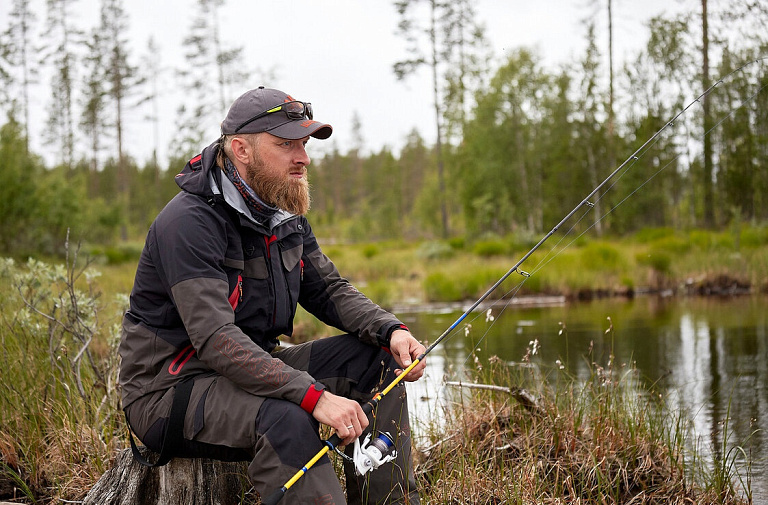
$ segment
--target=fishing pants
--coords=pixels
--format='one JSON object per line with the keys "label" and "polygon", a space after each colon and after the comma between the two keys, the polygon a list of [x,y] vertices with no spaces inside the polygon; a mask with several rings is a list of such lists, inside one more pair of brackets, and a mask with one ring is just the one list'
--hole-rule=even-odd
{"label": "fishing pants", "polygon": [[[240,389],[228,379],[219,375],[196,377],[185,417],[181,457],[203,457],[229,461],[250,461],[247,472],[255,489],[263,498],[278,489],[324,447],[318,433],[319,423],[299,406],[289,401],[255,396]],[[329,458],[326,454],[286,492],[283,502],[289,504],[415,504],[419,502],[411,461],[411,440],[405,386],[401,383],[381,399],[369,426],[360,438],[361,442],[371,430],[388,432],[396,442],[397,458],[362,477],[356,476],[353,463],[344,461],[347,500]],[[277,350],[272,354],[293,367],[306,371],[333,393],[362,403],[392,382],[397,364],[386,351],[360,342],[354,335],[340,335]],[[145,445],[156,452],[160,450],[174,394],[173,389],[142,397],[129,405],[126,411],[131,427]],[[344,450],[350,457],[353,452],[352,444]]]}

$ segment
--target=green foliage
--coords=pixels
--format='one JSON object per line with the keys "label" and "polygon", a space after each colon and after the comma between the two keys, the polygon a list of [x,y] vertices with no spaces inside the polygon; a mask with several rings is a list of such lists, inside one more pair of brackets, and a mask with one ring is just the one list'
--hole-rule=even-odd
{"label": "green foliage", "polygon": [[601,242],[592,242],[582,249],[581,254],[581,261],[585,268],[592,270],[602,270],[615,271],[620,269],[624,263],[624,259],[618,249],[609,244]]}
{"label": "green foliage", "polygon": [[143,248],[143,244],[133,243],[123,243],[116,246],[105,246],[107,247],[96,246],[90,249],[89,253],[96,258],[103,258],[107,265],[119,265],[127,263],[137,263]]}
{"label": "green foliage", "polygon": [[654,228],[644,227],[635,233],[634,237],[637,242],[641,244],[646,244],[675,235],[675,230],[668,227],[658,227]]}
{"label": "green foliage", "polygon": [[[13,380],[0,382],[0,438],[7,444],[2,452],[10,466],[5,470],[23,477],[28,487],[26,494],[60,496],[63,500],[79,498],[80,487],[71,484],[85,478],[93,482],[103,472],[111,459],[117,435],[123,429],[115,387],[118,367],[116,347],[119,340],[118,326],[111,326],[117,315],[109,315],[104,327],[104,308],[93,285],[99,273],[76,265],[77,251],[68,251],[67,265],[52,265],[31,259],[24,265],[17,265],[13,260],[5,259],[0,262],[0,284],[4,287],[0,300],[0,339],[3,344],[0,356],[0,368]],[[118,311],[125,311],[122,303]]]}
{"label": "green foliage", "polygon": [[692,248],[692,243],[683,237],[677,236],[666,236],[651,243],[652,249],[669,253],[671,255],[682,255],[688,253]]}
{"label": "green foliage", "polygon": [[507,243],[501,240],[494,240],[491,239],[487,240],[479,241],[474,244],[473,249],[474,254],[483,257],[500,256],[508,253],[508,247]]}
{"label": "green foliage", "polygon": [[463,299],[463,292],[456,279],[443,272],[435,272],[428,275],[424,281],[424,290],[428,301],[433,302],[455,301]]}
{"label": "green foliage", "polygon": [[427,260],[438,260],[451,258],[455,255],[455,251],[453,247],[443,242],[435,241],[428,241],[421,244],[418,249],[417,254],[418,256]]}
{"label": "green foliage", "polygon": [[751,227],[741,230],[740,235],[740,242],[743,247],[752,248],[768,245],[768,227],[763,226],[761,227]]}
{"label": "green foliage", "polygon": [[379,254],[380,251],[378,246],[375,244],[367,244],[362,248],[362,253],[365,258],[370,259]]}
{"label": "green foliage", "polygon": [[466,242],[465,238],[463,237],[451,237],[447,242],[451,249],[456,250],[460,250],[464,249]]}
{"label": "green foliage", "polygon": [[665,251],[660,249],[652,249],[648,252],[644,253],[638,253],[636,259],[638,264],[647,266],[653,269],[655,272],[666,275],[671,272],[671,266],[673,262],[672,255]]}

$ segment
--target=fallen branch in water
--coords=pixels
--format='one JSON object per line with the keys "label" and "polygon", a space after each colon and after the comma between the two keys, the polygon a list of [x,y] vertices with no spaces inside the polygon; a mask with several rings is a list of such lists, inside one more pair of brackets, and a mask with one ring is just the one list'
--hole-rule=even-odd
{"label": "fallen branch in water", "polygon": [[513,388],[489,384],[457,382],[450,381],[446,382],[447,386],[463,388],[487,390],[501,392],[509,394],[523,406],[528,410],[537,414],[541,414],[544,412],[535,396],[523,388]]}

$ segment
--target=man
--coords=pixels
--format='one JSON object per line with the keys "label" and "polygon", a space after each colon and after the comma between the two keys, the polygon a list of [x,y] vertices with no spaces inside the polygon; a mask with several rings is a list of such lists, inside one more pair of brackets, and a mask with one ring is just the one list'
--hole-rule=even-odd
{"label": "man", "polygon": [[[248,475],[262,497],[280,487],[323,447],[318,432],[319,422],[333,428],[346,446],[372,430],[387,432],[394,439],[398,458],[361,478],[355,477],[353,466],[345,461],[347,496],[351,503],[419,503],[410,462],[410,432],[404,386],[387,394],[378,405],[374,423],[367,419],[359,405],[388,384],[425,350],[401,322],[365,297],[344,279],[321,250],[304,215],[310,206],[307,171],[310,161],[305,148],[309,138],[327,139],[333,127],[313,120],[311,104],[298,101],[280,91],[261,87],[247,92],[235,101],[221,125],[221,138],[191,160],[176,178],[182,191],[163,209],[150,228],[138,266],[129,309],[124,318],[120,348],[122,400],[129,424],[140,440],[151,449],[165,455],[251,461]],[[285,503],[342,504],[346,500],[328,457],[324,457],[286,492]],[[297,305],[346,334],[281,349],[277,337],[290,335]],[[419,362],[404,380],[411,381],[421,378],[425,363]]]}

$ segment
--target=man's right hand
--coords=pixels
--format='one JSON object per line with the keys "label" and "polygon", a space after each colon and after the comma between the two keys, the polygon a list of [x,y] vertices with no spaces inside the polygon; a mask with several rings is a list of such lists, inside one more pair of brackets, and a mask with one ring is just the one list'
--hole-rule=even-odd
{"label": "man's right hand", "polygon": [[369,422],[360,405],[356,402],[340,396],[335,395],[326,390],[320,397],[314,409],[312,414],[318,421],[335,429],[342,441],[340,445],[344,446],[351,443],[362,434],[363,430],[368,426]]}

